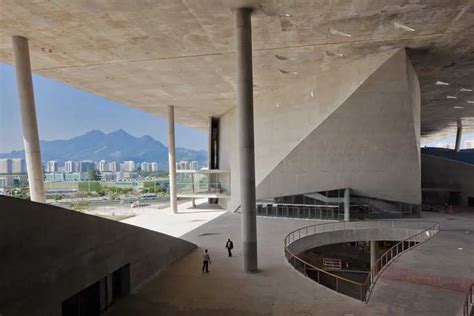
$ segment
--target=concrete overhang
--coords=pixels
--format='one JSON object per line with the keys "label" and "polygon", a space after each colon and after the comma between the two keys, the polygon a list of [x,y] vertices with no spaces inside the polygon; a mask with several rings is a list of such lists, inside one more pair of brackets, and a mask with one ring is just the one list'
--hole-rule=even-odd
{"label": "concrete overhang", "polygon": [[[13,64],[11,35],[21,35],[29,38],[33,71],[38,74],[153,114],[166,116],[167,105],[172,104],[176,107],[176,122],[189,126],[207,130],[209,116],[220,116],[234,107],[236,96],[234,49],[234,21],[231,8],[240,5],[256,7],[253,17],[254,82],[255,105],[259,106],[259,96],[271,94],[283,86],[294,85],[294,103],[306,96],[308,91],[298,91],[298,83],[322,71],[329,71],[343,64],[352,63],[370,54],[406,47],[420,79],[422,97],[421,130],[424,141],[454,134],[457,120],[461,119],[466,130],[474,130],[474,104],[468,102],[474,100],[474,88],[474,2],[470,0],[433,1],[379,0],[353,1],[268,1],[196,0],[128,1],[26,1],[4,0],[0,3],[0,61]],[[438,80],[450,85],[435,85]],[[457,97],[447,99],[448,95]]]}

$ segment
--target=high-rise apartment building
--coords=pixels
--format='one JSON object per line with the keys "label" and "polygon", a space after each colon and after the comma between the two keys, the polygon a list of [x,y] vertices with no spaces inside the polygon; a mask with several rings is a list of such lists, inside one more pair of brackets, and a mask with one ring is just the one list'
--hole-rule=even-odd
{"label": "high-rise apartment building", "polygon": [[77,171],[77,163],[73,161],[66,161],[64,164],[64,172],[68,173],[72,173]]}
{"label": "high-rise apartment building", "polygon": [[135,162],[133,161],[124,161],[123,165],[123,169],[122,171],[130,172],[135,171],[136,167],[135,166]]}
{"label": "high-rise apartment building", "polygon": [[111,172],[116,172],[120,170],[120,166],[118,162],[114,161],[108,163],[108,170]]}
{"label": "high-rise apartment building", "polygon": [[21,158],[15,158],[13,159],[12,160],[12,173],[18,174],[22,173],[26,173],[27,171],[26,167],[26,163],[25,159]]}
{"label": "high-rise apartment building", "polygon": [[140,165],[141,170],[147,172],[154,172],[158,171],[158,163],[154,162],[142,162]]}
{"label": "high-rise apartment building", "polygon": [[181,161],[179,162],[180,168],[178,169],[183,170],[187,170],[189,169],[189,165],[188,161]]}
{"label": "high-rise apartment building", "polygon": [[95,163],[93,161],[89,161],[85,160],[79,162],[79,171],[82,172],[87,172],[92,169],[92,170],[95,169]]}
{"label": "high-rise apartment building", "polygon": [[463,148],[468,149],[474,149],[474,140],[467,140],[469,141],[465,141],[465,147]]}
{"label": "high-rise apartment building", "polygon": [[10,159],[0,159],[0,173],[11,174],[12,172],[12,160]]}
{"label": "high-rise apartment building", "polygon": [[108,167],[109,167],[108,162],[104,160],[101,160],[98,164],[98,170],[101,172],[105,172],[110,171]]}
{"label": "high-rise apartment building", "polygon": [[193,170],[198,170],[198,162],[196,161],[192,161],[190,164],[190,169]]}
{"label": "high-rise apartment building", "polygon": [[58,166],[59,168],[58,162],[53,160],[51,160],[47,162],[46,168],[46,172],[57,172],[58,170]]}

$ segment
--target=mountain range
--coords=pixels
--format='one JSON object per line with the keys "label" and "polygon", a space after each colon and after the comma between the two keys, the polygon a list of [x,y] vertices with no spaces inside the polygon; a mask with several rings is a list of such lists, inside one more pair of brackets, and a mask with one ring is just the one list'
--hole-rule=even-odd
{"label": "mountain range", "polygon": [[[137,163],[146,161],[149,162],[158,162],[160,170],[168,170],[168,148],[160,142],[149,136],[136,137],[121,129],[107,134],[101,131],[97,130],[90,131],[83,135],[66,140],[40,141],[42,161],[56,160],[60,163],[69,160],[75,161],[84,160],[90,160],[97,161],[101,160],[116,161],[120,162],[129,160],[133,160]],[[176,161],[180,160],[197,161],[200,166],[207,165],[208,156],[207,151],[201,150],[194,150],[178,147],[176,150]],[[0,158],[24,158],[24,150],[7,153],[0,153]]]}

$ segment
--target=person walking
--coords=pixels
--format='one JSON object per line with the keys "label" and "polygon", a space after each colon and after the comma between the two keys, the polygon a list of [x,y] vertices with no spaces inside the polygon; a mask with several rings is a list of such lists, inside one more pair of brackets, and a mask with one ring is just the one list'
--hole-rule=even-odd
{"label": "person walking", "polygon": [[202,256],[203,260],[202,272],[206,272],[207,273],[209,272],[208,267],[211,262],[209,254],[207,249],[205,249],[205,251]]}
{"label": "person walking", "polygon": [[228,241],[226,243],[225,248],[227,248],[228,252],[228,257],[232,257],[233,242],[232,242],[230,238],[228,238]]}

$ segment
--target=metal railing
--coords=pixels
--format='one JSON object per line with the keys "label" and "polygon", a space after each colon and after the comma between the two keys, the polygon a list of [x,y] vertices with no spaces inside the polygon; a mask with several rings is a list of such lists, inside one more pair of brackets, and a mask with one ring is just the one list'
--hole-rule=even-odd
{"label": "metal railing", "polygon": [[474,283],[471,283],[468,288],[464,302],[462,312],[463,310],[463,316],[470,316],[474,314]]}
{"label": "metal railing", "polygon": [[[284,249],[286,258],[295,268],[306,276],[310,277],[318,283],[338,292],[362,301],[367,303],[375,283],[386,266],[402,253],[431,238],[439,231],[439,223],[407,221],[354,221],[352,222],[339,222],[319,224],[304,227],[291,232],[284,238]],[[312,235],[330,232],[348,230],[387,229],[398,229],[396,228],[418,230],[417,233],[399,242],[382,254],[368,273],[367,279],[363,282],[354,281],[317,267],[299,257],[290,250],[289,246],[298,240]]]}

